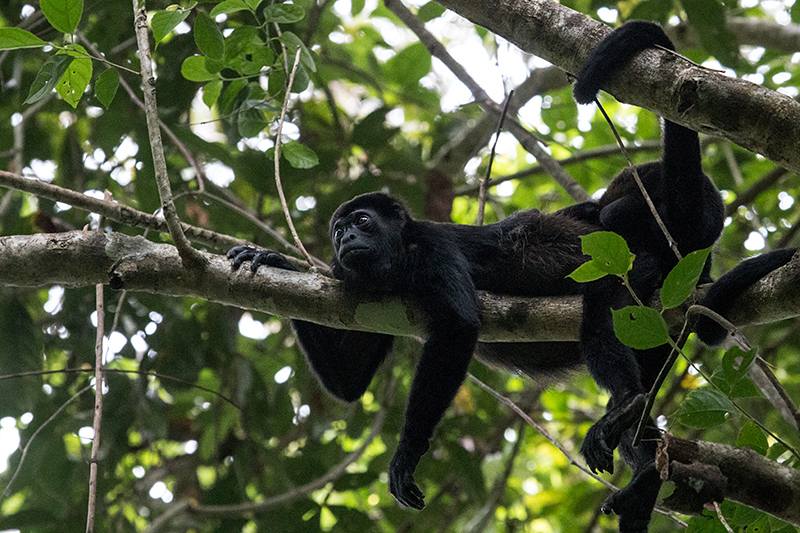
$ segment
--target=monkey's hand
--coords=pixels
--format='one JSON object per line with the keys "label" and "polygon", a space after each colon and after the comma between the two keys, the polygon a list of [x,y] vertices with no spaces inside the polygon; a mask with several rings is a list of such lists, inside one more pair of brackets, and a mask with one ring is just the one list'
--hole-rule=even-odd
{"label": "monkey's hand", "polygon": [[263,265],[294,271],[298,270],[281,254],[270,250],[257,248],[252,246],[236,246],[228,251],[227,257],[232,260],[232,269],[237,271],[243,262],[247,261],[251,261],[251,271],[255,272],[259,266]]}
{"label": "monkey's hand", "polygon": [[646,402],[644,394],[639,394],[623,402],[618,406],[613,407],[597,422],[588,431],[580,451],[592,472],[596,473],[606,471],[613,474],[613,450],[618,446],[624,432],[638,422]]}
{"label": "monkey's hand", "polygon": [[403,450],[401,445],[390,462],[389,471],[389,491],[401,505],[420,510],[424,508],[424,494],[414,482],[414,472],[420,458],[414,454]]}

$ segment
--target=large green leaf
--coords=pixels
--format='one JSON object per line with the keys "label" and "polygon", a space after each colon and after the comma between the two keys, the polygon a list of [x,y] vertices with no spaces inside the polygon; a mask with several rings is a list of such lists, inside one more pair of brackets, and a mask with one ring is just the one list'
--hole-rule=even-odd
{"label": "large green leaf", "polygon": [[76,107],[89,83],[91,79],[93,70],[92,61],[87,55],[83,47],[76,45],[71,45],[74,47],[68,53],[74,58],[56,85],[56,90],[62,98],[74,108]]}
{"label": "large green leaf", "polygon": [[696,286],[702,273],[711,248],[691,252],[679,262],[666,277],[661,290],[661,301],[664,308],[668,309],[676,307],[682,304],[689,296]]}
{"label": "large green leaf", "polygon": [[629,306],[618,310],[612,310],[614,330],[617,337],[622,343],[635,349],[645,350],[659,346],[669,342],[668,326],[659,312],[652,308],[639,306]]}
{"label": "large green leaf", "polygon": [[677,419],[682,423],[688,426],[698,428],[708,428],[725,423],[730,412],[734,413],[736,409],[732,402],[725,396],[713,389],[707,388],[692,390],[687,397],[681,404],[676,414]]}
{"label": "large green leaf", "polygon": [[416,43],[406,47],[385,63],[384,72],[387,79],[402,86],[413,86],[417,84],[421,78],[429,72],[431,67],[431,57],[430,53],[422,43]]}
{"label": "large green leaf", "polygon": [[40,7],[45,17],[55,29],[63,33],[69,34],[73,33],[81,21],[83,9],[83,0],[40,0]]}
{"label": "large green leaf", "polygon": [[594,265],[597,269],[606,273],[621,276],[626,274],[630,269],[632,265],[633,257],[625,240],[620,236],[612,232],[602,231],[581,236],[582,248],[583,253],[590,256]]}
{"label": "large green leaf", "polygon": [[181,67],[181,73],[187,80],[199,82],[203,82],[218,79],[219,74],[210,72],[206,65],[206,58],[203,56],[189,56],[184,61]]}
{"label": "large green leaf", "polygon": [[192,10],[176,10],[159,11],[154,14],[151,20],[151,26],[153,34],[156,49],[160,43],[171,31],[188,17]]}
{"label": "large green leaf", "polygon": [[33,34],[23,29],[10,27],[0,28],[0,50],[4,50],[26,48],[37,48],[47,45],[47,43]]}
{"label": "large green leaf", "polygon": [[209,58],[221,61],[224,56],[224,51],[225,47],[224,38],[217,24],[204,12],[199,12],[195,20],[194,29],[194,36],[196,44],[202,53]]}
{"label": "large green leaf", "polygon": [[312,149],[296,141],[292,141],[284,144],[280,147],[284,156],[294,168],[311,168],[319,164],[319,159]]}
{"label": "large green leaf", "polygon": [[112,67],[102,72],[95,82],[95,93],[98,99],[107,110],[113,100],[119,86],[119,73],[116,68]]}

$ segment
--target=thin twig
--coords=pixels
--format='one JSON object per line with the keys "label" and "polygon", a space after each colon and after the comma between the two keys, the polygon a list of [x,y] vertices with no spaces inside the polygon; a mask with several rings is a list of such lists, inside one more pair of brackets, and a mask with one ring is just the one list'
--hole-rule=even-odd
{"label": "thin twig", "polygon": [[[274,150],[274,168],[276,185],[287,224],[294,239],[295,244],[305,257],[311,267],[315,265],[314,260],[305,248],[293,223],[283,189],[280,177],[280,158],[281,136],[286,113],[290,99],[291,90],[300,61],[300,57],[302,49],[298,46],[288,83],[286,87],[284,101],[281,109],[281,113],[277,129]],[[285,47],[282,42],[284,49],[284,58],[285,56]]]}
{"label": "thin twig", "polygon": [[[104,362],[103,343],[105,332],[105,323],[104,288],[103,284],[96,284],[96,315],[97,325],[95,351],[95,399],[93,415],[93,434],[90,461],[89,489],[86,533],[93,533],[96,513],[97,485],[100,438],[103,404],[104,372],[103,374]],[[97,232],[103,233],[103,218],[99,216]],[[105,201],[110,202],[112,196],[107,189],[104,196]]]}
{"label": "thin twig", "polygon": [[496,148],[505,118],[508,111],[509,104],[514,93],[513,89],[507,94],[495,133],[495,139],[492,146],[485,176],[480,182],[478,214],[476,224],[478,226],[482,226],[484,222],[484,215],[487,189],[496,152]]}
{"label": "thin twig", "polygon": [[154,171],[161,201],[161,209],[171,236],[185,266],[189,269],[199,267],[205,264],[205,260],[201,254],[193,248],[184,233],[172,197],[168,174],[159,125],[155,89],[155,81],[151,63],[146,10],[143,2],[140,8],[138,0],[132,0],[134,11],[134,26],[138,45],[146,119],[154,166]]}
{"label": "thin twig", "polygon": [[[106,374],[134,374],[146,377],[151,377],[183,384],[188,387],[207,392],[218,397],[240,411],[241,409],[232,399],[214,390],[191,382],[183,379],[151,371],[117,369],[109,368],[104,368],[103,372]],[[56,370],[42,370],[21,372],[12,374],[0,375],[0,381],[10,379],[14,379],[22,377],[39,376],[64,373],[89,373],[95,370],[91,368],[65,368]]]}
{"label": "thin twig", "polygon": [[665,237],[669,246],[679,261],[683,258],[678,249],[676,242],[669,232],[666,226],[657,211],[639,176],[637,168],[633,163],[612,121],[596,97],[595,102],[609,125],[614,135],[621,150],[625,157],[632,172],[634,179],[644,198],[655,220]]}
{"label": "thin twig", "polygon": [[[149,229],[161,232],[169,232],[166,222],[163,218],[139,211],[124,204],[97,199],[78,192],[51,184],[35,179],[30,179],[0,169],[0,186],[29,193],[44,198],[65,203],[79,209],[99,214],[111,220],[134,227]],[[246,244],[246,241],[185,223],[181,223],[185,234],[195,241],[219,250],[226,250],[234,246]]]}
{"label": "thin twig", "polygon": [[791,417],[796,429],[800,430],[800,410],[781,383],[774,374],[768,363],[759,354],[755,358],[755,365],[749,371],[751,374],[757,371],[761,373],[773,389],[780,399],[781,405],[775,405],[778,401],[772,402],[777,410],[783,414],[789,413],[783,417]]}
{"label": "thin twig", "polygon": [[718,517],[725,529],[729,533],[734,533],[734,532],[725,519],[720,506],[719,502],[715,501],[714,500],[713,504]]}

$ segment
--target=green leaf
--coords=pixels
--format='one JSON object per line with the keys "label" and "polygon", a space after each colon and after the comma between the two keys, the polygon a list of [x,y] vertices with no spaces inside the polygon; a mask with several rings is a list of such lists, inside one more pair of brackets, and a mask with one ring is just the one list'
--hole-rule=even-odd
{"label": "green leaf", "polygon": [[266,22],[270,22],[284,24],[294,23],[302,20],[305,16],[305,11],[302,7],[292,4],[273,4],[264,8],[263,13]]}
{"label": "green leaf", "polygon": [[245,0],[249,8],[253,11],[261,4],[263,0]]}
{"label": "green leaf", "polygon": [[387,127],[385,122],[387,113],[392,109],[388,107],[382,107],[372,112],[355,125],[353,129],[352,142],[366,149],[382,147],[400,130],[397,128],[393,128]]}
{"label": "green leaf", "polygon": [[224,38],[217,24],[208,15],[203,12],[199,12],[195,20],[194,31],[195,42],[202,53],[206,56],[212,59],[221,61],[224,56]]}
{"label": "green leaf", "polygon": [[83,0],[40,0],[40,7],[45,17],[52,26],[57,30],[66,34],[72,34],[80,22],[83,10]]}
{"label": "green leaf", "polygon": [[225,0],[215,6],[210,13],[210,17],[214,18],[218,15],[231,13],[250,9],[246,3],[242,0]]}
{"label": "green leaf", "polygon": [[187,18],[192,11],[188,10],[175,10],[159,11],[154,14],[151,21],[151,25],[156,49],[159,44],[173,29]]}
{"label": "green leaf", "polygon": [[713,389],[702,388],[691,391],[676,413],[677,419],[685,425],[701,429],[708,428],[725,423],[728,413],[734,413],[736,409],[732,402],[725,396]]}
{"label": "green leaf", "polygon": [[440,5],[435,2],[431,1],[419,8],[417,13],[417,17],[423,22],[427,22],[442,15],[446,9]]}
{"label": "green leaf", "polygon": [[699,33],[701,42],[704,48],[723,64],[735,68],[739,62],[739,50],[736,38],[727,27],[724,7],[719,0],[680,0],[690,24]]}
{"label": "green leaf", "polygon": [[752,381],[749,375],[749,370],[755,359],[756,355],[756,351],[742,352],[739,348],[735,347],[726,352],[723,356],[721,367],[715,371],[711,378],[712,382],[724,393],[734,398],[755,397],[760,397],[761,393]]}
{"label": "green leaf", "polygon": [[631,268],[634,256],[632,255],[626,242],[622,237],[612,232],[602,231],[581,236],[582,246],[582,252],[592,258],[595,263],[596,268],[606,273],[621,276],[626,274]]}
{"label": "green leaf", "polygon": [[286,45],[287,51],[287,57],[290,58],[289,65],[290,72],[293,65],[294,58],[296,57],[296,51],[298,47],[301,49],[301,54],[300,58],[301,64],[312,72],[316,72],[316,64],[313,56],[302,41],[293,32],[284,32],[279,39]]}
{"label": "green leaf", "polygon": [[281,145],[283,155],[289,162],[292,167],[304,169],[311,168],[319,164],[319,160],[316,154],[313,150],[298,142],[293,141]]}
{"label": "green leaf", "polygon": [[702,273],[711,248],[700,250],[692,252],[682,259],[672,270],[667,276],[661,290],[661,301],[664,309],[668,309],[676,307],[682,304],[689,296],[696,286]]}
{"label": "green leaf", "polygon": [[191,81],[202,82],[214,80],[219,78],[218,73],[211,73],[206,67],[206,58],[203,56],[189,56],[184,61],[181,67],[181,72],[185,79]]}
{"label": "green leaf", "polygon": [[32,104],[40,100],[50,94],[74,58],[66,54],[57,54],[49,57],[37,74],[31,86],[27,97],[23,104]]}
{"label": "green leaf", "polygon": [[614,330],[617,337],[622,343],[634,349],[643,350],[657,347],[669,342],[668,326],[659,312],[652,308],[639,306],[628,306],[618,310],[612,310]]}
{"label": "green leaf", "polygon": [[95,82],[95,94],[105,109],[108,109],[119,87],[119,73],[116,68],[112,67],[102,72]]}
{"label": "green leaf", "polygon": [[62,98],[75,109],[91,79],[92,75],[92,60],[87,56],[84,48],[77,45],[73,45],[74,47],[67,53],[74,58],[56,85],[56,90]]}
{"label": "green leaf", "polygon": [[430,71],[431,65],[431,55],[423,43],[415,43],[405,48],[386,62],[384,68],[384,72],[387,79],[399,85],[407,87],[417,85],[420,79]]}
{"label": "green leaf", "polygon": [[222,113],[226,115],[232,114],[234,110],[233,107],[237,100],[239,94],[248,84],[247,80],[239,78],[230,82],[223,92],[219,104],[219,108]]}
{"label": "green leaf", "polygon": [[220,95],[223,85],[222,80],[215,80],[206,84],[203,88],[202,97],[205,104],[210,108],[216,103]]}
{"label": "green leaf", "polygon": [[0,28],[0,50],[18,49],[25,48],[37,48],[49,44],[28,31],[19,28],[7,27],[5,28]]}
{"label": "green leaf", "polygon": [[769,447],[768,441],[764,431],[751,421],[747,420],[744,424],[737,437],[736,444],[737,447],[748,447],[762,455],[766,455]]}
{"label": "green leaf", "polygon": [[237,125],[239,133],[242,137],[255,137],[268,126],[268,122],[265,117],[263,112],[257,109],[244,109],[237,114]]}
{"label": "green leaf", "polygon": [[591,260],[584,263],[567,276],[580,283],[591,282],[606,276],[608,274],[597,267],[597,264]]}

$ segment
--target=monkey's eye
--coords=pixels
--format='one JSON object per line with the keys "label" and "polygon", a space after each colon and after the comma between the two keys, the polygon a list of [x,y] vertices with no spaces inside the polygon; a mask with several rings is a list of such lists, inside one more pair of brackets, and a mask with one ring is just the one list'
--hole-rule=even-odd
{"label": "monkey's eye", "polygon": [[370,217],[367,215],[360,215],[357,220],[356,223],[357,226],[362,226],[368,224],[370,221]]}
{"label": "monkey's eye", "polygon": [[333,235],[335,241],[339,241],[341,238],[344,232],[342,228],[336,228]]}

